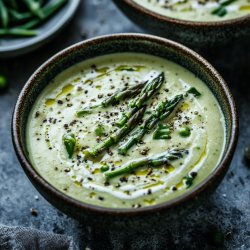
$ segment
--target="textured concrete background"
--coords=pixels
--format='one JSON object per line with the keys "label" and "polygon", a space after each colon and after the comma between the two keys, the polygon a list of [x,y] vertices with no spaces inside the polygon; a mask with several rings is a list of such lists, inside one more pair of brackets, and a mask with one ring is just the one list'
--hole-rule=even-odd
{"label": "textured concrete background", "polygon": [[[0,224],[25,226],[72,236],[82,249],[88,248],[93,249],[197,249],[250,249],[250,168],[243,159],[243,148],[250,143],[250,114],[249,110],[250,96],[250,40],[238,41],[223,47],[201,52],[218,70],[229,84],[235,97],[240,115],[240,139],[234,159],[230,169],[217,191],[200,207],[191,215],[185,219],[179,221],[167,228],[159,228],[159,233],[155,235],[147,235],[143,231],[138,235],[134,235],[128,232],[113,232],[108,227],[106,232],[96,232],[63,214],[46,202],[33,187],[23,172],[17,160],[12,147],[10,128],[12,111],[19,92],[28,78],[37,67],[56,52],[74,43],[87,38],[110,33],[131,32],[143,32],[122,15],[109,0],[84,0],[81,4],[76,16],[65,30],[53,42],[36,52],[19,58],[7,60],[0,60],[0,72],[6,75],[11,83],[7,92],[0,94]],[[216,247],[212,244],[209,236],[214,230],[218,230],[225,235],[224,247]],[[39,216],[32,216],[30,212],[31,207],[37,209]]]}

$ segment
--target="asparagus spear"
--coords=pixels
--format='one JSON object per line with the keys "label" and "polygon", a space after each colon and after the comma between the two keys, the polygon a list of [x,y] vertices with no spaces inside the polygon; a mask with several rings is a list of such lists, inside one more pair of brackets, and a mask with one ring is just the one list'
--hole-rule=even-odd
{"label": "asparagus spear", "polygon": [[116,91],[115,93],[101,102],[101,104],[89,107],[77,112],[76,114],[78,117],[82,116],[86,114],[90,114],[91,113],[93,109],[100,107],[107,107],[107,106],[115,104],[122,100],[123,100],[129,97],[132,97],[138,94],[141,90],[143,86],[143,83],[139,83],[141,84],[138,84],[128,88],[124,88],[121,90]]}
{"label": "asparagus spear", "polygon": [[174,110],[178,104],[182,101],[183,97],[183,95],[178,95],[169,101],[163,101],[157,106],[156,110],[152,112],[152,116],[151,114],[138,129],[132,135],[123,145],[118,148],[119,155],[120,154],[125,155],[127,152],[132,146],[140,141],[144,135],[154,128],[154,126],[159,122],[157,121],[163,120],[169,116]]}
{"label": "asparagus spear", "polygon": [[103,151],[111,146],[116,144],[127,134],[135,127],[142,118],[146,108],[144,105],[143,107],[138,110],[128,121],[122,128],[118,130],[104,141],[100,143],[90,151],[85,151],[84,153],[86,158],[90,157],[91,156],[95,157]]}
{"label": "asparagus spear", "polygon": [[163,72],[156,77],[152,80],[147,82],[143,88],[138,96],[131,102],[130,107],[132,108],[130,111],[123,115],[122,119],[119,120],[117,124],[118,127],[122,127],[133,114],[148,100],[161,86],[165,80],[165,76]]}
{"label": "asparagus spear", "polygon": [[132,97],[136,95],[140,92],[143,87],[144,84],[142,83],[140,83],[125,90],[121,92],[116,94],[116,95],[110,98],[107,98],[104,102],[105,106],[115,103],[119,102],[120,100],[124,100],[124,99]]}
{"label": "asparagus spear", "polygon": [[105,172],[104,176],[105,176],[106,180],[123,174],[127,174],[136,169],[137,168],[145,166],[153,166],[151,167],[159,166],[178,159],[183,158],[184,154],[188,154],[188,150],[180,149],[172,149],[174,150],[169,150],[157,155],[155,155],[148,157],[143,158],[136,160],[130,162],[125,164],[118,169],[111,171]]}
{"label": "asparagus spear", "polygon": [[162,139],[171,139],[170,132],[171,134],[170,127],[166,124],[159,124],[158,123],[157,128],[154,132],[153,135],[153,139],[157,140]]}

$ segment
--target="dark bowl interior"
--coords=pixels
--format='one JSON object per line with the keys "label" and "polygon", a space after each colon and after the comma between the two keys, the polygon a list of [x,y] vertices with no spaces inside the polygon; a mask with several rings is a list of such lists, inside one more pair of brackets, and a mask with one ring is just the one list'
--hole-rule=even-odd
{"label": "dark bowl interior", "polygon": [[[22,166],[28,177],[41,194],[50,202],[55,206],[64,212],[76,218],[81,219],[88,223],[101,220],[106,223],[116,223],[120,225],[124,219],[126,226],[128,222],[127,218],[133,218],[135,222],[147,215],[159,218],[167,210],[170,219],[170,209],[174,210],[173,214],[180,214],[182,210],[187,210],[184,204],[190,205],[209,193],[216,187],[223,177],[230,164],[237,141],[238,131],[238,126],[237,115],[233,99],[229,90],[225,82],[211,65],[204,59],[194,52],[183,46],[171,41],[153,36],[134,34],[112,35],[106,36],[90,40],[77,44],[59,53],[40,67],[30,78],[23,89],[19,97],[14,111],[12,129],[13,142],[17,155]],[[55,76],[69,67],[77,63],[96,56],[121,52],[139,52],[153,55],[165,58],[175,62],[188,69],[205,82],[216,97],[222,109],[226,122],[226,145],[221,163],[216,169],[208,178],[193,189],[183,195],[165,203],[145,208],[133,209],[118,209],[102,208],[84,203],[67,196],[54,188],[36,173],[29,161],[29,157],[26,148],[26,125],[29,113],[32,106],[41,92]],[[180,208],[180,213],[175,209]],[[133,220],[129,219],[130,224]]]}

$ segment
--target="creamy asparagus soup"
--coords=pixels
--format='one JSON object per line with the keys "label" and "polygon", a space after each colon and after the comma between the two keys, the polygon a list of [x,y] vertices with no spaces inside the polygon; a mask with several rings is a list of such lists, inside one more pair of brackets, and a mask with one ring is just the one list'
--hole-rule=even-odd
{"label": "creamy asparagus soup", "polygon": [[88,203],[106,207],[121,208],[137,208],[161,203],[174,198],[190,190],[203,180],[215,169],[219,162],[224,148],[225,132],[224,118],[216,99],[205,84],[193,74],[179,65],[161,58],[138,53],[122,53],[98,57],[78,64],[66,70],[55,78],[44,90],[36,101],[30,114],[27,126],[27,141],[30,160],[38,173],[52,185],[64,193],[81,201]]}
{"label": "creamy asparagus soup", "polygon": [[236,18],[249,14],[250,14],[250,0],[132,0],[142,6],[150,10],[160,14],[166,16],[173,18],[194,21],[217,21]]}

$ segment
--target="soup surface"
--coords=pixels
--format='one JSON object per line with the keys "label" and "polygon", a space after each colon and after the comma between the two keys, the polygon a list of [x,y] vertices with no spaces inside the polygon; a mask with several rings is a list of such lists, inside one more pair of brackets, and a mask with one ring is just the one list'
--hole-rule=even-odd
{"label": "soup surface", "polygon": [[152,11],[168,17],[192,21],[202,21],[206,22],[213,21],[218,21],[237,18],[245,15],[250,14],[250,0],[132,0],[142,6]]}
{"label": "soup surface", "polygon": [[57,189],[78,200],[100,206],[116,208],[137,208],[161,203],[174,198],[190,190],[207,177],[216,167],[220,160],[224,148],[225,132],[224,118],[216,99],[206,85],[192,73],[177,64],[158,57],[136,53],[121,53],[98,57],[75,65],[58,75],[44,90],[37,99],[31,111],[27,125],[27,142],[30,159],[34,167],[41,176]]}

